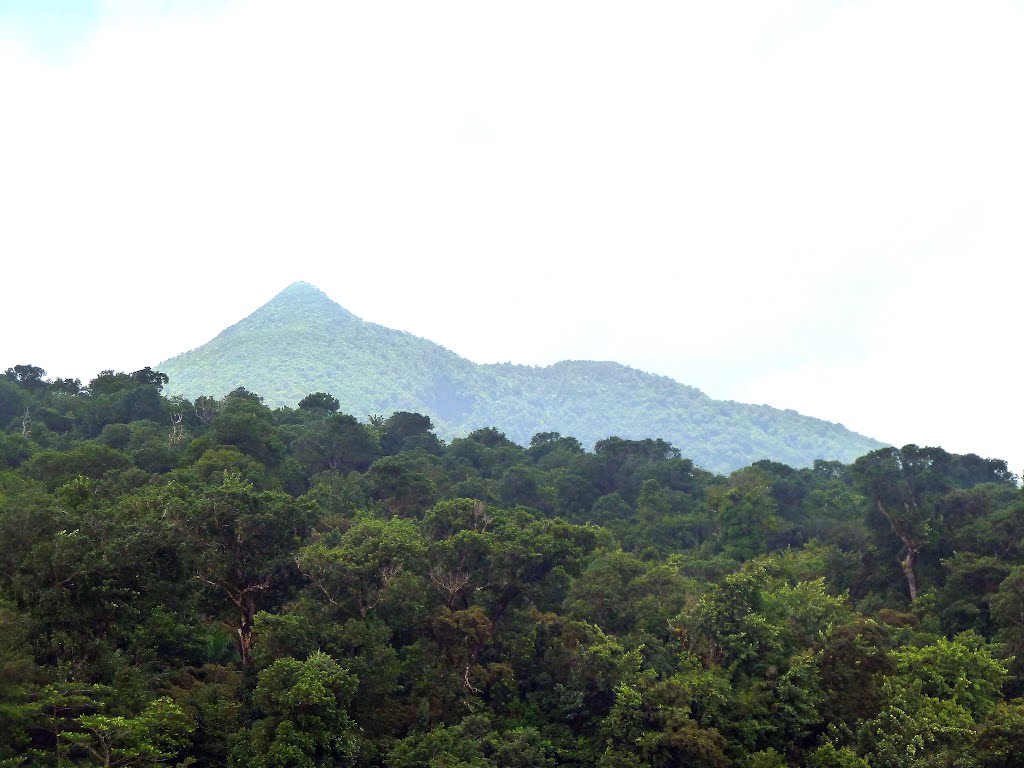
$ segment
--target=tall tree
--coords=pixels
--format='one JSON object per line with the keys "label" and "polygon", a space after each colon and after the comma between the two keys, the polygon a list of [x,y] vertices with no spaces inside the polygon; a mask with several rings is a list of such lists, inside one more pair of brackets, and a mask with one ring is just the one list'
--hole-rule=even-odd
{"label": "tall tree", "polygon": [[226,473],[220,487],[210,488],[198,498],[181,497],[168,504],[167,512],[181,536],[192,559],[198,579],[222,594],[236,613],[235,624],[243,666],[252,665],[253,630],[255,613],[288,583],[289,572],[294,568],[293,553],[312,524],[314,516],[310,507],[284,494],[271,492],[258,492],[236,475]]}
{"label": "tall tree", "polygon": [[951,485],[941,471],[948,462],[949,454],[939,448],[920,448],[909,444],[901,449],[887,448],[874,451],[858,459],[853,466],[855,482],[872,507],[885,521],[902,546],[900,565],[907,583],[910,600],[916,600],[920,592],[915,566],[920,553],[933,534],[934,497]]}

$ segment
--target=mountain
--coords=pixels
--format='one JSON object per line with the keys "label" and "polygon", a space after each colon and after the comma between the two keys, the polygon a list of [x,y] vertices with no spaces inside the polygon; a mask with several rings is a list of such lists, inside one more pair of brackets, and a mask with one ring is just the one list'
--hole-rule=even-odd
{"label": "mountain", "polygon": [[201,347],[160,363],[157,368],[170,376],[169,391],[192,398],[202,395],[222,396],[240,385],[262,396],[269,406],[293,405],[310,392],[323,391],[338,397],[343,411],[360,417],[402,410],[424,413],[432,418],[440,435],[451,438],[485,426],[497,426],[513,440],[526,445],[537,432],[558,432],[576,437],[587,446],[610,435],[633,439],[664,437],[703,468],[725,473],[765,457],[793,466],[807,466],[820,457],[848,462],[884,444],[829,422],[769,407],[714,400],[695,388],[613,362],[566,361],[545,367],[476,364],[428,340],[359,319],[308,283],[291,285],[266,304]]}

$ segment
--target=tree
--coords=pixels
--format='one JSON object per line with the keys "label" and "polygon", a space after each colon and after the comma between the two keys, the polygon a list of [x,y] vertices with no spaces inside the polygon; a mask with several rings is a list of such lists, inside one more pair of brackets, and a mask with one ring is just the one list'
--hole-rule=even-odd
{"label": "tree", "polygon": [[142,712],[134,716],[114,716],[103,714],[82,715],[76,719],[76,731],[66,733],[65,737],[73,747],[86,753],[105,768],[165,763],[179,753],[187,743],[187,737],[192,727],[182,709],[168,697],[161,697],[149,703]]}
{"label": "tree", "polygon": [[298,461],[307,468],[310,475],[329,470],[344,472],[354,471],[365,472],[378,456],[378,450],[373,435],[367,427],[361,424],[350,414],[333,413],[321,421],[304,428],[296,437],[292,446],[292,451]]}
{"label": "tree", "polygon": [[869,619],[859,617],[829,627],[820,644],[818,659],[822,687],[825,693],[824,712],[826,721],[853,729],[858,721],[871,719],[877,715],[883,704],[883,684],[887,676],[895,672],[895,663],[887,652],[891,642],[888,632],[879,624]]}
{"label": "tree", "polygon": [[336,537],[322,537],[300,550],[296,561],[299,568],[316,587],[329,603],[345,612],[353,612],[363,619],[379,604],[396,578],[404,572],[419,573],[426,551],[426,543],[411,521],[397,518],[386,520],[367,518],[358,522],[346,532]]}
{"label": "tree", "polygon": [[646,670],[620,681],[615,690],[615,701],[601,727],[610,753],[625,754],[635,751],[653,768],[664,768],[681,765],[697,765],[709,768],[727,768],[726,741],[716,729],[704,727],[691,715],[693,693],[682,676],[657,681],[654,670]]}
{"label": "tree", "polygon": [[920,592],[915,567],[919,554],[931,537],[934,529],[934,497],[950,485],[941,471],[948,464],[949,454],[938,448],[919,448],[914,445],[906,445],[902,449],[886,448],[874,451],[858,459],[853,466],[855,482],[872,507],[885,521],[902,546],[901,568],[906,580],[911,601],[916,600]]}
{"label": "tree", "polygon": [[[94,713],[101,708],[99,698],[105,691],[105,687],[95,684],[81,683],[65,679],[47,684],[32,691],[32,698],[36,715],[32,729],[45,738],[38,738],[33,747],[27,750],[27,754],[48,764],[52,761],[58,768],[72,764],[68,760],[75,743],[75,735],[80,734],[81,728],[77,718]],[[63,669],[59,675],[64,678]]]}
{"label": "tree", "polygon": [[169,377],[165,373],[152,370],[148,365],[142,369],[135,371],[131,374],[131,379],[139,385],[153,387],[158,391],[162,390],[163,386],[169,383]]}
{"label": "tree", "polygon": [[1024,768],[1024,750],[1020,749],[1024,741],[1024,702],[1018,700],[1014,702],[1000,702],[977,727],[974,749],[980,768]]}
{"label": "tree", "polygon": [[226,472],[222,484],[205,492],[198,498],[185,497],[168,501],[166,513],[182,538],[199,580],[222,594],[237,613],[235,623],[243,666],[252,665],[253,626],[256,611],[288,582],[290,568],[294,570],[293,553],[313,522],[312,509],[282,493],[257,492],[237,476]]}
{"label": "tree", "polygon": [[78,378],[58,378],[50,383],[49,388],[51,394],[69,396],[73,397],[86,393],[85,389]]}
{"label": "tree", "polygon": [[434,428],[430,417],[421,414],[406,412],[395,412],[383,423],[380,440],[381,453],[386,456],[394,455],[404,450],[420,447],[434,453],[440,452],[441,444],[433,433]]}
{"label": "tree", "polygon": [[398,742],[388,754],[384,764],[389,768],[496,768],[496,764],[483,756],[484,745],[471,728],[467,729],[463,724],[446,727],[442,725],[424,733],[411,735]]}
{"label": "tree", "polygon": [[404,456],[386,456],[374,461],[366,474],[368,491],[371,498],[382,503],[386,514],[404,517],[422,513],[436,498],[436,488],[428,477],[414,469]]}
{"label": "tree", "polygon": [[308,395],[298,402],[298,409],[315,412],[333,413],[338,411],[340,407],[340,403],[338,399],[328,393],[322,392],[316,392]]}
{"label": "tree", "polygon": [[271,422],[269,413],[259,404],[243,398],[235,398],[234,402],[223,408],[211,423],[208,435],[216,444],[233,446],[266,465],[275,465],[284,454],[284,445],[275,427]]}
{"label": "tree", "polygon": [[21,417],[19,421],[21,435],[26,438],[28,434],[31,413],[29,403],[33,398],[26,392],[12,379],[6,376],[0,378],[0,429],[4,428],[17,417]]}
{"label": "tree", "polygon": [[1010,667],[1014,674],[1014,687],[1016,694],[1020,695],[1021,688],[1024,683],[1024,566],[1015,566],[1001,583],[997,592],[991,599],[990,604],[993,622],[998,629],[997,638],[1003,643],[1007,653],[1010,657]]}
{"label": "tree", "polygon": [[148,387],[160,392],[169,381],[168,376],[162,372],[153,370],[148,366],[142,369],[129,373],[120,372],[116,373],[112,370],[104,370],[89,383],[89,391],[94,396],[113,394],[138,387]]}
{"label": "tree", "polygon": [[528,452],[535,463],[541,463],[550,464],[569,457],[584,453],[583,445],[575,437],[563,436],[557,432],[542,432],[534,435],[531,439]]}
{"label": "tree", "polygon": [[169,690],[176,703],[182,707],[194,728],[186,757],[181,766],[189,765],[188,759],[194,759],[196,766],[225,765],[229,754],[231,741],[242,728],[242,699],[248,700],[248,692],[243,685],[244,674],[236,669],[217,664],[208,663],[198,668],[186,668],[177,670]]}
{"label": "tree", "polygon": [[[642,482],[646,479],[657,479],[657,466],[669,462],[678,462],[682,475],[687,476],[692,468],[692,462],[680,458],[680,452],[665,440],[657,439],[630,440],[612,436],[597,442],[594,451],[601,467],[600,482],[602,493],[617,491],[629,502],[635,501],[640,492]],[[673,484],[668,485],[682,491]]]}
{"label": "tree", "polygon": [[13,604],[0,598],[0,765],[4,765],[6,760],[14,758],[23,753],[29,742],[28,728],[41,709],[39,701],[32,697],[42,673],[32,658],[28,643],[29,618],[17,611]]}
{"label": "tree", "polygon": [[964,764],[958,759],[966,758],[973,730],[974,723],[968,711],[953,701],[924,695],[920,680],[908,684],[891,678],[886,683],[884,693],[885,705],[878,716],[865,725],[865,738],[871,768],[925,768],[931,766],[954,766]]}
{"label": "tree", "polygon": [[946,576],[945,584],[936,594],[936,609],[947,631],[956,632],[972,629],[987,635],[991,633],[991,622],[989,618],[989,602],[1010,570],[1011,566],[995,557],[978,555],[971,552],[957,552],[942,561]]}
{"label": "tree", "polygon": [[838,748],[830,741],[825,743],[808,756],[805,768],[870,768],[869,763],[864,758],[860,757],[850,747],[842,747]]}
{"label": "tree", "polygon": [[985,640],[971,630],[958,635],[951,640],[940,636],[932,644],[895,650],[892,655],[896,664],[898,680],[908,683],[919,683],[922,694],[946,701],[951,701],[962,707],[976,720],[981,719],[993,709],[1000,698],[1000,690],[1007,673],[1005,666],[995,658]]}
{"label": "tree", "polygon": [[29,364],[16,365],[6,370],[5,374],[8,380],[16,383],[25,389],[34,392],[38,392],[43,390],[47,383],[45,379],[46,371],[39,367]]}
{"label": "tree", "polygon": [[49,488],[54,489],[80,476],[94,479],[98,479],[108,472],[127,469],[133,465],[132,459],[128,454],[103,445],[87,441],[71,449],[63,451],[52,449],[36,453],[25,465],[24,470],[27,475],[41,481]]}
{"label": "tree", "polygon": [[262,463],[232,447],[215,447],[203,452],[199,459],[195,462],[194,467],[198,475],[204,483],[215,484],[224,477],[226,472],[237,476],[257,487],[262,487],[266,477],[265,467]]}
{"label": "tree", "polygon": [[279,659],[261,673],[252,700],[258,716],[254,724],[240,736],[231,756],[231,766],[259,768],[337,768],[356,765],[360,742],[356,727],[348,715],[348,708],[359,682],[326,653],[316,652],[303,661],[288,657]]}
{"label": "tree", "polygon": [[901,768],[932,765],[956,765],[969,753],[976,724],[995,709],[1006,670],[992,655],[984,640],[971,632],[965,632],[950,640],[941,637],[931,644],[900,649],[892,653],[898,672],[885,681],[883,692],[884,705],[879,714],[865,725],[864,734],[869,751],[873,753],[871,764],[880,768]]}
{"label": "tree", "polygon": [[668,621],[680,611],[690,595],[687,583],[674,568],[642,561],[631,554],[623,552],[608,552],[597,555],[569,588],[563,610],[570,618],[590,621],[604,630],[621,636],[639,630],[661,635],[668,631]]}
{"label": "tree", "polygon": [[778,507],[770,492],[767,477],[759,470],[750,468],[734,472],[727,487],[717,486],[708,489],[706,504],[715,532],[718,545],[726,555],[740,561],[751,559],[768,551],[769,538],[780,526]]}
{"label": "tree", "polygon": [[161,396],[161,390],[168,380],[166,375],[147,367],[129,374],[123,372],[115,373],[111,370],[105,370],[89,383],[90,396],[86,400],[81,425],[89,436],[99,434],[106,425],[112,423],[128,423],[141,420],[149,420],[159,423],[165,423],[168,415],[167,401]]}
{"label": "tree", "polygon": [[764,615],[765,605],[763,590],[765,576],[763,572],[740,572],[729,575],[702,597],[696,606],[682,617],[681,631],[686,648],[697,655],[708,666],[724,665],[728,668],[741,670],[750,675],[762,677],[769,666],[780,666],[784,659],[780,629]]}

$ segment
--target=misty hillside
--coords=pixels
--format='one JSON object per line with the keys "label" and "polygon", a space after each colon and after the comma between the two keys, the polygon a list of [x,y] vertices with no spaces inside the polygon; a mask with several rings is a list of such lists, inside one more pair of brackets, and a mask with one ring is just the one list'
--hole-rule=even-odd
{"label": "misty hillside", "polygon": [[157,368],[170,376],[169,391],[192,398],[205,394],[219,397],[240,386],[261,395],[269,406],[293,405],[310,392],[325,391],[339,398],[342,410],[359,417],[402,410],[429,414],[441,435],[449,438],[486,426],[496,426],[517,442],[526,445],[537,432],[557,432],[575,436],[588,446],[611,434],[626,438],[663,437],[704,468],[724,473],[765,457],[794,466],[807,466],[819,458],[849,461],[883,445],[832,423],[773,408],[712,399],[691,386],[611,362],[570,361],[543,367],[512,365],[478,365],[430,341],[359,319],[310,284],[296,282],[255,312],[224,331],[207,344],[158,364]]}

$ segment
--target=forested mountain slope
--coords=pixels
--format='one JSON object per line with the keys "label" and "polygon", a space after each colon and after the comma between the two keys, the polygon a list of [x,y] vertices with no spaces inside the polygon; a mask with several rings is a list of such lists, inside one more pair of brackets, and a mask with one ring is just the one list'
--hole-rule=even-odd
{"label": "forested mountain slope", "polygon": [[241,388],[220,399],[165,397],[161,371],[103,372],[91,381],[49,380],[36,365],[16,365],[0,376],[0,767],[201,766],[212,768],[671,768],[1009,768],[1020,765],[1024,730],[1024,496],[1004,461],[913,445],[874,450],[850,464],[819,461],[806,469],[763,460],[723,476],[701,470],[664,440],[605,438],[588,451],[575,438],[546,432],[520,447],[489,427],[445,443],[425,416],[404,411],[361,423],[325,393],[306,396],[296,408],[267,408],[258,395]]}
{"label": "forested mountain slope", "polygon": [[361,416],[405,410],[429,414],[443,437],[454,437],[492,424],[523,445],[537,432],[554,431],[574,435],[589,447],[610,434],[629,438],[664,437],[706,469],[724,472],[765,457],[796,466],[809,466],[816,458],[849,461],[883,444],[835,424],[770,407],[714,400],[698,390],[670,379],[609,362],[568,361],[549,366],[477,365],[428,340],[358,319],[308,283],[297,283],[202,347],[160,363],[157,368],[170,376],[169,391],[193,398],[201,395],[222,396],[239,386],[262,394],[269,406],[295,405],[303,396],[319,390],[337,396],[343,411]]}

